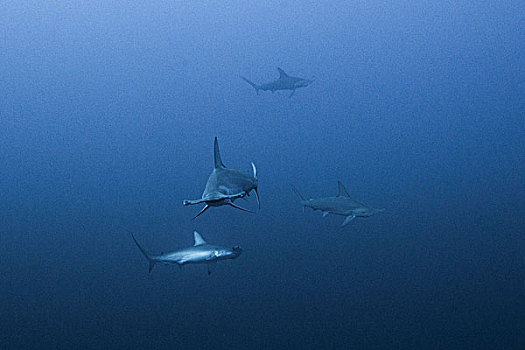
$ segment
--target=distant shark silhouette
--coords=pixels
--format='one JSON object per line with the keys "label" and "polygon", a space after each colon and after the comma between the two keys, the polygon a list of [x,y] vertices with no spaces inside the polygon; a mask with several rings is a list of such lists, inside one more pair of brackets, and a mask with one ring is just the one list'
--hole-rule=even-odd
{"label": "distant shark silhouette", "polygon": [[241,78],[249,84],[256,90],[257,94],[259,93],[259,90],[268,91],[268,90],[274,92],[280,90],[292,90],[292,91],[289,97],[291,98],[294,94],[296,89],[299,88],[306,87],[312,83],[315,79],[315,77],[308,79],[290,76],[286,73],[280,68],[276,68],[278,69],[280,75],[279,79],[275,80],[275,81],[258,85],[254,83],[246,78],[241,76]]}
{"label": "distant shark silhouette", "polygon": [[323,217],[325,217],[329,214],[341,215],[346,217],[341,226],[345,226],[356,217],[368,217],[380,212],[386,211],[383,209],[375,209],[355,200],[351,199],[346,189],[342,183],[338,180],[338,195],[335,197],[327,197],[311,199],[305,199],[293,184],[291,185],[292,189],[300,199],[300,203],[305,207],[311,208],[314,210],[319,210],[323,212]]}
{"label": "distant shark silhouette", "polygon": [[156,263],[169,264],[177,264],[181,267],[186,264],[201,264],[206,263],[208,266],[208,275],[211,273],[217,261],[236,258],[242,253],[242,249],[238,246],[230,248],[208,244],[197,231],[194,231],[194,246],[177,250],[167,253],[162,253],[159,255],[152,255],[145,250],[138,242],[134,236],[132,235],[133,240],[139,249],[149,262],[149,270],[150,274]]}
{"label": "distant shark silhouette", "polygon": [[209,177],[201,199],[193,200],[183,200],[184,206],[205,203],[205,206],[193,219],[197,218],[211,206],[216,207],[226,205],[245,211],[252,212],[248,210],[238,206],[233,203],[235,199],[242,198],[249,196],[251,190],[254,190],[259,208],[260,204],[258,192],[258,184],[257,173],[255,165],[251,163],[253,171],[253,176],[248,173],[226,168],[221,159],[217,137],[215,137],[214,144],[214,155],[215,165],[213,170]]}

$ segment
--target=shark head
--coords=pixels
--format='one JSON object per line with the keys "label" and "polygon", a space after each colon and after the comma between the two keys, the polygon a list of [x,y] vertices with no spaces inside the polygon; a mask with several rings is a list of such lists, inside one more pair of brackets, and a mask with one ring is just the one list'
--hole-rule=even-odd
{"label": "shark head", "polygon": [[233,259],[239,257],[241,254],[243,250],[242,249],[240,246],[234,246],[232,249],[233,254],[231,258]]}
{"label": "shark head", "polygon": [[306,87],[313,83],[315,81],[315,77],[310,78],[312,79],[301,79],[297,80],[294,84],[294,87],[297,88]]}
{"label": "shark head", "polygon": [[215,257],[220,260],[230,259],[234,259],[240,256],[242,252],[242,248],[238,246],[234,246],[233,248],[229,249],[220,249],[215,251]]}
{"label": "shark head", "polygon": [[186,206],[204,203],[204,208],[196,215],[192,218],[194,219],[201,215],[211,207],[217,207],[225,205],[231,206],[242,211],[252,212],[233,203],[236,199],[248,197],[250,193],[254,189],[259,209],[260,205],[258,191],[258,184],[257,171],[255,166],[252,162],[253,175],[237,170],[227,168],[222,161],[219,149],[218,139],[215,136],[214,143],[214,168],[209,176],[203,193],[200,199],[192,200],[184,200],[182,204]]}
{"label": "shark head", "polygon": [[378,209],[366,207],[362,207],[360,208],[354,209],[352,212],[353,215],[360,217],[369,217],[375,214],[385,211],[385,209]]}
{"label": "shark head", "polygon": [[239,246],[235,246],[231,249],[227,248],[216,247],[216,250],[213,251],[211,255],[207,257],[208,267],[208,274],[209,276],[212,272],[213,266],[216,265],[212,263],[219,261],[217,260],[235,259],[241,254],[242,250]]}

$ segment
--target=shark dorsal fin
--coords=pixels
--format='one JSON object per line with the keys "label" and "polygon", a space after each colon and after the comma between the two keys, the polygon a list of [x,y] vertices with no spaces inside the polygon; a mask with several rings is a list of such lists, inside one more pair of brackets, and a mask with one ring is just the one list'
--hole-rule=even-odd
{"label": "shark dorsal fin", "polygon": [[338,182],[338,197],[350,197],[344,185],[339,181]]}
{"label": "shark dorsal fin", "polygon": [[217,137],[215,137],[214,144],[214,164],[215,168],[226,168],[221,159],[219,148],[218,141]]}
{"label": "shark dorsal fin", "polygon": [[280,79],[284,78],[288,78],[290,76],[280,68],[277,68],[278,71],[280,75]]}
{"label": "shark dorsal fin", "polygon": [[206,242],[202,237],[197,231],[194,231],[194,246],[198,246],[201,245],[206,244]]}

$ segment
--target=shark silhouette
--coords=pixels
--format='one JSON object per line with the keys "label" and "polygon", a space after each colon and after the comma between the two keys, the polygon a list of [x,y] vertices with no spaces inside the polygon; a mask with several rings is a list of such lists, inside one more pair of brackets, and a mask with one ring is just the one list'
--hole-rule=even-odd
{"label": "shark silhouette", "polygon": [[268,91],[272,91],[272,93],[279,90],[292,90],[292,91],[289,97],[291,98],[294,94],[296,89],[299,88],[306,87],[312,83],[315,79],[315,77],[308,79],[290,76],[280,68],[277,69],[280,75],[278,79],[274,81],[258,85],[254,83],[246,78],[241,76],[241,78],[249,84],[256,90],[257,94],[259,93],[259,90]]}
{"label": "shark silhouette", "polygon": [[139,249],[148,261],[150,274],[156,263],[167,264],[177,264],[181,267],[186,264],[208,264],[208,275],[211,274],[213,268],[218,260],[235,259],[242,253],[242,249],[238,246],[230,248],[208,244],[197,231],[194,231],[194,245],[191,247],[180,249],[167,253],[162,253],[159,255],[152,255],[145,250],[138,242],[134,236],[132,235],[133,240]]}
{"label": "shark silhouette", "polygon": [[380,212],[386,211],[383,209],[376,209],[368,206],[358,201],[351,199],[346,189],[342,183],[338,180],[338,195],[335,197],[326,197],[311,199],[305,199],[293,184],[291,185],[292,189],[300,199],[300,203],[305,207],[308,207],[314,210],[319,210],[323,212],[323,217],[325,217],[329,214],[341,215],[346,217],[341,226],[345,226],[356,217],[368,217]]}
{"label": "shark silhouette", "polygon": [[183,200],[184,206],[205,203],[205,207],[192,219],[194,219],[201,215],[211,206],[215,207],[227,205],[243,211],[252,212],[234,204],[234,200],[248,196],[253,189],[260,209],[260,204],[258,192],[258,186],[257,171],[255,165],[251,163],[253,172],[253,176],[248,173],[226,168],[221,159],[217,137],[215,137],[214,144],[214,157],[215,165],[213,170],[209,177],[204,191],[201,198],[196,200]]}

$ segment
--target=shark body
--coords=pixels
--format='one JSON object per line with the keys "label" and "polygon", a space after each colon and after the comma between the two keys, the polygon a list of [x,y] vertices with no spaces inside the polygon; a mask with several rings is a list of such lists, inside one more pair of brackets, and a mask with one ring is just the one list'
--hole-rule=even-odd
{"label": "shark body", "polygon": [[314,78],[308,79],[290,76],[280,68],[277,68],[280,75],[278,79],[274,81],[258,85],[254,83],[246,78],[241,76],[241,78],[249,84],[256,90],[257,94],[259,94],[259,90],[266,91],[271,91],[272,93],[279,90],[292,90],[292,91],[289,97],[291,98],[294,94],[296,89],[306,87],[311,84],[314,80]]}
{"label": "shark body", "polygon": [[194,245],[191,247],[179,249],[168,253],[162,253],[159,255],[153,255],[146,251],[138,242],[132,234],[132,238],[139,249],[149,262],[149,272],[151,272],[155,264],[159,263],[164,264],[176,264],[180,267],[186,264],[208,264],[208,275],[210,274],[216,262],[220,260],[233,259],[237,258],[242,253],[242,249],[238,246],[230,248],[208,244],[197,231],[194,231]]}
{"label": "shark body", "polygon": [[217,137],[215,137],[214,144],[214,156],[215,166],[207,181],[206,186],[201,198],[196,200],[184,200],[183,203],[185,206],[203,203],[206,205],[193,219],[195,219],[211,207],[216,207],[226,205],[245,211],[250,212],[250,211],[234,204],[234,201],[239,198],[243,198],[249,195],[252,190],[254,190],[259,208],[260,204],[258,192],[258,186],[257,171],[255,165],[251,162],[253,175],[246,172],[226,168],[221,159]]}
{"label": "shark body", "polygon": [[351,221],[357,217],[368,217],[380,212],[386,211],[383,209],[379,209],[373,208],[351,198],[343,184],[338,180],[338,195],[335,197],[326,197],[309,199],[305,199],[297,189],[295,186],[291,185],[293,190],[299,198],[303,207],[308,207],[314,210],[319,210],[323,212],[323,218],[330,214],[340,215],[346,217],[341,226],[346,226]]}

